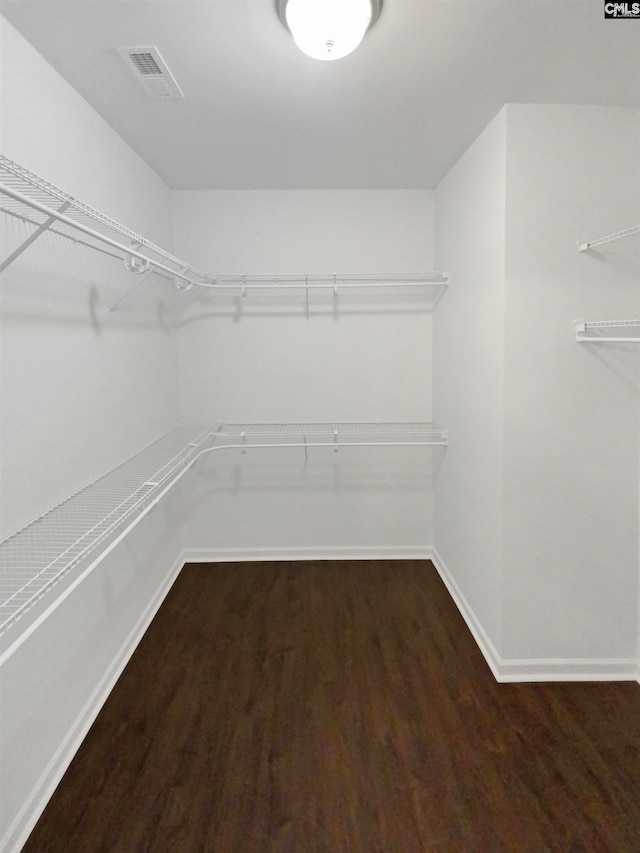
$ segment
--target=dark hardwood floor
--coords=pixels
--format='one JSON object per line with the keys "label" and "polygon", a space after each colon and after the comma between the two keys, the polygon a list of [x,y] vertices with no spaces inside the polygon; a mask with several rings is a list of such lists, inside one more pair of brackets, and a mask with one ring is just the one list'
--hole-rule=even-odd
{"label": "dark hardwood floor", "polygon": [[107,702],[26,845],[25,851],[152,853],[299,851],[411,853],[415,851],[552,851],[634,853],[640,852],[640,687],[634,683],[497,685],[431,563],[386,561],[190,565],[186,566]]}

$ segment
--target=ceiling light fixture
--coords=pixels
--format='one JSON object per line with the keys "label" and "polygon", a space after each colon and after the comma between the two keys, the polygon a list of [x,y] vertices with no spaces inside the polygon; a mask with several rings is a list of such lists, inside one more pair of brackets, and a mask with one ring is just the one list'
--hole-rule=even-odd
{"label": "ceiling light fixture", "polygon": [[321,60],[336,60],[350,54],[361,42],[366,32],[374,23],[380,12],[382,0],[277,0],[278,13],[282,22],[291,33],[298,47],[310,57]]}

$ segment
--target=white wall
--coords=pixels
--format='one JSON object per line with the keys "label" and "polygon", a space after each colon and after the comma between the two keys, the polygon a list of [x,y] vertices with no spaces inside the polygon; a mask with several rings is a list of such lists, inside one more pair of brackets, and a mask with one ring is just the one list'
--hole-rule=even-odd
{"label": "white wall", "polygon": [[[245,421],[259,422],[429,420],[431,415],[431,302],[424,292],[339,292],[338,298],[312,291],[307,318],[304,293],[264,296],[250,291],[245,299],[238,295],[196,298],[179,318],[178,347],[181,378],[180,414],[186,422]],[[185,543],[189,548],[270,549],[283,555],[288,547],[320,554],[350,547],[359,553],[422,547],[431,543],[430,450],[400,450],[313,452],[307,465],[300,451],[246,454],[241,461],[229,454],[212,456],[201,469],[202,479],[194,486],[199,496],[186,523]],[[429,191],[173,192],[175,250],[203,268],[220,274],[381,273],[428,271],[433,268],[433,197]]]}
{"label": "white wall", "polygon": [[511,659],[634,659],[637,647],[638,521],[638,415],[640,402],[640,351],[633,344],[576,344],[574,319],[633,319],[640,315],[640,239],[631,238],[582,254],[575,249],[577,241],[597,238],[640,223],[640,115],[637,110],[595,107],[510,105],[507,109],[507,238],[506,243],[505,474],[504,478],[505,580],[503,655]]}
{"label": "white wall", "polygon": [[434,318],[434,417],[449,429],[450,445],[435,484],[435,540],[442,569],[447,568],[452,582],[457,587],[486,634],[486,640],[500,650],[501,634],[503,570],[502,512],[504,373],[504,305],[506,114],[503,109],[436,189],[436,264],[449,270],[452,283]]}
{"label": "white wall", "polygon": [[166,496],[158,508],[147,516],[81,583],[2,664],[0,698],[0,850],[9,853],[19,850],[47,802],[182,565],[175,499]]}
{"label": "white wall", "polygon": [[[2,274],[1,367],[2,504],[0,520],[3,534],[11,532],[168,431],[177,420],[174,336],[167,310],[167,285],[149,280],[147,293],[134,295],[121,312],[109,314],[108,308],[136,282],[120,263],[55,236],[45,234]],[[16,850],[52,791],[170,581],[180,549],[179,530],[170,518],[172,504],[166,503],[121,544],[2,665],[0,748],[0,848]],[[156,241],[166,244],[170,235],[168,190],[154,173],[1,17],[2,153]],[[31,227],[6,216],[2,217],[2,259],[33,231]]]}
{"label": "white wall", "polygon": [[[183,420],[294,420],[424,419],[430,416],[431,319],[423,293],[382,294],[340,291],[338,298],[312,292],[309,320],[305,316],[304,295],[262,298],[251,291],[246,298],[203,299],[181,318],[179,341],[181,373],[180,407]],[[175,249],[200,267],[219,274],[380,273],[427,271],[433,266],[433,195],[427,191],[223,191],[219,192],[172,192]]]}
{"label": "white wall", "polygon": [[[2,493],[0,535],[8,534],[168,431],[177,420],[174,340],[167,305],[168,285],[154,276],[115,314],[107,310],[137,282],[120,262],[52,235],[44,235],[2,274],[1,379]],[[82,200],[121,221],[148,238],[166,244],[169,238],[169,192],[159,178],[5,20],[0,19],[1,51],[2,153]],[[33,227],[2,215],[3,258],[33,232]]]}
{"label": "white wall", "polygon": [[[638,316],[637,244],[581,257],[574,242],[638,222],[637,113],[581,107],[511,107],[501,112],[437,190],[439,256],[433,256],[434,194],[425,191],[169,193],[162,183],[16,33],[2,21],[2,151],[160,243],[170,238],[170,203],[176,251],[203,268],[230,273],[403,272],[445,267],[453,281],[435,313],[434,415],[452,434],[449,450],[312,451],[307,464],[299,450],[212,455],[183,480],[174,495],[140,525],[2,666],[1,845],[13,850],[25,836],[172,578],[183,546],[196,556],[402,556],[422,553],[433,542],[432,479],[436,478],[435,542],[450,578],[507,676],[510,662],[532,660],[631,660],[638,651],[638,391],[640,371],[636,349],[575,345],[572,321],[577,317]],[[2,529],[9,532],[170,429],[179,415],[184,422],[431,419],[432,305],[417,294],[313,296],[308,318],[303,297],[184,297],[177,331],[180,395],[167,288],[150,282],[158,296],[137,294],[120,313],[107,310],[134,282],[110,260],[48,235],[27,251],[3,276],[2,355]],[[10,251],[30,230],[10,220],[3,231],[3,251]]]}
{"label": "white wall", "polygon": [[601,107],[509,105],[501,112],[441,184],[436,193],[437,263],[452,270],[451,292],[435,316],[434,415],[450,428],[450,444],[435,489],[435,542],[441,568],[498,677],[503,679],[629,677],[636,671],[638,640],[638,422],[640,386],[640,354],[632,344],[577,345],[573,320],[637,318],[640,305],[640,247],[636,238],[581,255],[576,243],[627,228],[640,220],[639,111]]}

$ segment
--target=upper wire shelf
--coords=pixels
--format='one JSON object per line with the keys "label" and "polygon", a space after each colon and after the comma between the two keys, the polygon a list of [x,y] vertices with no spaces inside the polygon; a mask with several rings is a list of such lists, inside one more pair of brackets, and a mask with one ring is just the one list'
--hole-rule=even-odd
{"label": "upper wire shelf", "polygon": [[73,584],[95,565],[160,499],[200,457],[210,452],[236,448],[244,452],[249,448],[286,447],[303,448],[307,457],[309,447],[331,447],[336,453],[340,448],[363,446],[426,446],[447,444],[447,432],[429,423],[358,423],[218,424],[205,430],[181,428],[173,431],[105,476],[101,477],[0,542],[0,636],[5,655],[16,637],[10,629],[37,605],[45,609],[57,602],[49,594],[65,580]]}
{"label": "upper wire shelf", "polygon": [[[235,275],[210,275],[185,262],[108,216],[72,196],[5,156],[0,154],[0,193],[3,197],[0,206],[0,211],[18,218],[34,227],[35,231],[7,257],[0,261],[0,273],[7,267],[38,238],[47,231],[122,259],[130,272],[140,274],[155,272],[173,281],[178,289],[205,288],[211,291],[226,291],[230,288],[240,290],[245,297],[249,290],[295,289],[332,288],[336,294],[339,287],[355,288],[368,287],[431,287],[448,285],[448,276],[444,272],[367,274]],[[88,239],[78,238],[78,232]]]}
{"label": "upper wire shelf", "polygon": [[[4,212],[17,217],[37,227],[36,231],[19,247],[0,263],[0,272],[4,269],[24,251],[32,242],[58,222],[58,228],[55,233],[76,240],[75,232],[80,232],[92,239],[90,245],[96,249],[95,240],[116,250],[131,272],[142,273],[152,270],[188,286],[208,281],[206,274],[176,257],[164,249],[103,213],[81,201],[5,156],[0,154],[0,192],[4,196],[0,208]],[[127,240],[129,244],[124,244],[115,237]],[[71,235],[66,231],[72,228]]]}
{"label": "upper wire shelf", "polygon": [[[605,342],[616,343],[640,343],[640,319],[633,320],[615,320],[593,321],[575,320],[576,338],[577,342],[584,342],[601,343]],[[632,330],[636,330],[635,334],[628,334]]]}
{"label": "upper wire shelf", "polygon": [[341,287],[357,288],[361,287],[426,286],[440,286],[447,285],[449,281],[447,273],[439,271],[420,273],[364,274],[264,275],[224,275],[211,277],[211,282],[201,286],[212,288],[238,288],[244,292],[250,289],[260,290],[310,288],[329,289]]}
{"label": "upper wire shelf", "polygon": [[580,252],[583,252],[593,248],[637,234],[640,234],[640,225],[610,234],[606,236],[589,241],[579,241],[577,245]]}

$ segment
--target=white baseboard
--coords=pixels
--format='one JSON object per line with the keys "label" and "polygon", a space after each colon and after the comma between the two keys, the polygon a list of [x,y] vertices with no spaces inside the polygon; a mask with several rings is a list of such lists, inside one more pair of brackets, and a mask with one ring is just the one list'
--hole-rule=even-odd
{"label": "white baseboard", "polygon": [[465,621],[493,674],[498,682],[640,680],[638,660],[632,659],[533,659],[525,660],[503,659],[500,655],[448,569],[443,559],[435,547],[424,546],[339,546],[247,548],[218,548],[186,549],[183,553],[184,562],[232,562],[308,560],[348,560],[431,559]]}
{"label": "white baseboard", "polygon": [[0,842],[0,850],[4,853],[19,853],[76,753],[118,679],[138,645],[185,563],[181,554],[171,568],[154,596],[138,620],[61,743],[25,802]]}
{"label": "white baseboard", "polygon": [[431,559],[432,548],[420,544],[419,546],[334,546],[291,547],[219,548],[192,548],[183,550],[184,562],[242,562],[310,560],[378,560],[401,559]]}
{"label": "white baseboard", "polygon": [[600,659],[579,659],[526,659],[522,660],[506,659],[501,661],[498,682],[546,682],[555,681],[559,682],[580,681],[594,682],[599,681],[633,681],[637,679],[637,663],[635,659],[618,659],[614,658]]}
{"label": "white baseboard", "polygon": [[431,550],[431,559],[465,621],[493,674],[498,682],[587,681],[622,681],[639,680],[639,662],[635,659],[504,659],[498,653],[479,620],[455,581],[438,551],[434,546]]}
{"label": "white baseboard", "polygon": [[442,580],[461,614],[493,674],[496,680],[500,681],[500,671],[501,659],[491,640],[460,589],[435,546],[431,550],[431,559]]}

